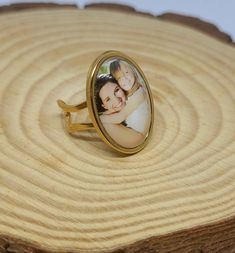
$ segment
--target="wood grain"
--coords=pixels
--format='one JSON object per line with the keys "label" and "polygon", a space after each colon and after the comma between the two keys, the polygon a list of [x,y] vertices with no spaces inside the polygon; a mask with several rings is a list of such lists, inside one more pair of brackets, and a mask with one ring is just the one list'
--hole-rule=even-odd
{"label": "wood grain", "polygon": [[[193,29],[149,17],[117,12],[92,9],[82,10],[44,10],[2,14],[0,18],[0,81],[1,109],[0,136],[0,193],[1,197],[0,216],[0,252],[60,252],[234,252],[235,177],[234,164],[235,95],[234,68],[235,52],[234,48]],[[153,91],[156,115],[153,137],[148,146],[141,152],[133,156],[121,157],[109,149],[98,137],[95,132],[78,133],[75,137],[68,135],[64,130],[62,116],[55,100],[61,97],[68,102],[82,102],[85,98],[85,82],[88,68],[97,55],[110,48],[125,52],[138,62],[144,71]]]}

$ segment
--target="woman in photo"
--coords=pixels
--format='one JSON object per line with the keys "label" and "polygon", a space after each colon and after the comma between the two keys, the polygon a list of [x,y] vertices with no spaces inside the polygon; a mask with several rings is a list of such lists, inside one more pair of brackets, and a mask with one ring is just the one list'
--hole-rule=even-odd
{"label": "woman in photo", "polygon": [[[102,119],[102,116],[115,116],[122,112],[126,108],[127,104],[127,98],[125,93],[123,89],[119,85],[116,79],[112,75],[108,74],[104,74],[99,76],[96,81],[95,86],[95,96],[97,109],[101,119]],[[143,142],[145,135],[137,130],[135,129],[135,125],[127,125],[126,120],[128,120],[128,116],[127,119],[124,118],[121,122],[102,122],[105,129],[112,138],[119,144],[123,146],[128,148],[132,148],[136,146]],[[136,108],[143,98],[142,96],[138,96],[132,105],[133,108],[128,110],[132,111]]]}

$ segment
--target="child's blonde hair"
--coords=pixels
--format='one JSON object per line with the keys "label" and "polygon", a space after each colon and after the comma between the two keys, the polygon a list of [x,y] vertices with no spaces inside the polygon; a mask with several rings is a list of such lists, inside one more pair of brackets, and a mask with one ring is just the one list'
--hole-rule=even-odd
{"label": "child's blonde hair", "polygon": [[118,79],[117,76],[118,76],[118,72],[122,71],[121,70],[121,64],[123,64],[130,68],[134,75],[135,79],[134,83],[138,80],[138,76],[134,68],[129,64],[124,61],[120,60],[116,60],[110,63],[110,73],[114,78]]}

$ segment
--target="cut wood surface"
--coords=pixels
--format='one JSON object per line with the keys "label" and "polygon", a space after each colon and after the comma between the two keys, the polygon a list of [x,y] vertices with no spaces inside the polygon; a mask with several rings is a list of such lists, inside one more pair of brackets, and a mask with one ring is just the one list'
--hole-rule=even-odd
{"label": "cut wood surface", "polygon": [[[147,15],[133,15],[127,11],[122,13],[114,10],[62,8],[53,9],[27,10],[15,13],[7,12],[0,15],[0,165],[0,252],[114,252],[118,253],[145,252],[235,252],[235,79],[235,47],[194,29],[175,23],[157,19]],[[144,150],[132,156],[121,156],[105,145],[94,131],[82,132],[72,136],[65,131],[61,112],[55,100],[62,99],[68,103],[78,103],[85,100],[86,78],[89,66],[98,55],[109,49],[119,50],[133,58],[144,71],[153,93],[155,116],[154,128],[151,140]],[[89,120],[88,115],[75,116],[76,120]]]}

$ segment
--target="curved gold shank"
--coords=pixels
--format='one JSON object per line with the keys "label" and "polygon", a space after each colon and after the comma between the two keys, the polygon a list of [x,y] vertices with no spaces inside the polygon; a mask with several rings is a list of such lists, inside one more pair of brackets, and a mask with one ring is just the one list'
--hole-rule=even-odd
{"label": "curved gold shank", "polygon": [[94,125],[91,123],[72,123],[71,116],[71,112],[78,112],[83,109],[87,107],[87,103],[86,101],[80,104],[74,105],[70,105],[66,104],[63,100],[59,99],[57,101],[58,106],[64,111],[64,115],[66,124],[66,128],[69,133],[74,133],[72,132],[87,130],[94,129]]}

